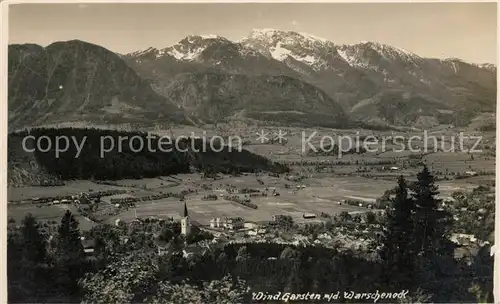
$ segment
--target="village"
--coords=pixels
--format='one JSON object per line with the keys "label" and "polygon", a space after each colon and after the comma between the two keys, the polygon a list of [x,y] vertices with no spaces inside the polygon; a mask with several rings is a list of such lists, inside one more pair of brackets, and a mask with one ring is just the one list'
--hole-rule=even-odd
{"label": "village", "polygon": [[[328,202],[324,209],[316,209],[298,208],[291,209],[290,199],[303,195],[310,188],[316,189],[307,179],[290,176],[283,177],[286,187],[269,181],[277,177],[267,177],[248,174],[235,178],[244,180],[244,187],[222,183],[224,178],[206,180],[197,187],[189,186],[195,179],[195,175],[183,176],[186,182],[180,187],[170,187],[171,192],[161,191],[153,193],[135,188],[81,192],[75,195],[47,197],[34,197],[30,199],[11,203],[11,208],[33,206],[37,209],[56,208],[61,211],[72,210],[80,216],[80,224],[91,223],[90,227],[104,223],[119,227],[133,227],[151,222],[181,223],[180,235],[189,236],[193,227],[210,235],[210,240],[187,246],[182,250],[186,257],[208,246],[221,246],[228,244],[253,242],[258,243],[274,243],[297,246],[320,246],[342,250],[376,250],[370,246],[381,231],[380,221],[391,195],[390,191],[381,192],[378,198],[368,199],[362,196],[351,195]],[[444,183],[442,195],[444,199],[441,209],[453,210],[455,220],[461,220],[461,217],[477,214],[480,221],[487,213],[492,211],[494,204],[484,205],[484,200],[494,201],[492,189],[486,186],[474,189],[473,193],[480,193],[481,203],[477,195],[471,201],[477,201],[476,205],[466,204],[467,192],[448,192]],[[475,235],[466,230],[456,231],[450,239],[464,249],[457,250],[457,255],[463,258],[470,258],[479,248],[490,243],[491,238]],[[95,243],[93,239],[82,235],[82,244],[86,254],[93,255]],[[264,201],[273,206],[278,202],[283,202],[280,209],[273,208],[263,217],[261,209],[265,208]],[[160,254],[168,251],[164,244],[157,244],[156,249]],[[247,187],[249,180],[255,180],[252,188]],[[313,193],[310,198],[315,198],[316,206],[320,200]],[[207,214],[208,203],[215,209]],[[159,207],[163,210],[168,209],[169,213],[157,212]],[[219,186],[208,186],[217,182]],[[199,184],[203,179],[196,180]]]}

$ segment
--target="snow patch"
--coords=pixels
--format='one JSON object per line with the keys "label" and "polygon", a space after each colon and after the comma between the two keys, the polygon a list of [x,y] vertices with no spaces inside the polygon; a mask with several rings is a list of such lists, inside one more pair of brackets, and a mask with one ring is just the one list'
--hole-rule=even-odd
{"label": "snow patch", "polygon": [[185,54],[183,54],[176,49],[174,48],[173,48],[167,52],[170,55],[174,57],[174,58],[178,60],[182,60],[184,55]]}
{"label": "snow patch", "polygon": [[273,58],[279,61],[282,61],[292,54],[293,53],[289,50],[283,47],[282,46],[281,42],[279,42],[275,48],[270,51],[272,58]]}
{"label": "snow patch", "polygon": [[218,35],[210,34],[206,35],[200,35],[201,38],[206,39],[215,39],[219,37]]}
{"label": "snow patch", "polygon": [[166,52],[167,53],[172,56],[178,60],[192,61],[193,60],[197,58],[205,48],[204,47],[200,47],[184,52],[179,51],[176,47],[172,47],[171,49]]}
{"label": "snow patch", "polygon": [[282,61],[289,57],[290,57],[296,60],[307,64],[311,66],[318,62],[317,58],[311,55],[299,55],[295,54],[290,50],[284,47],[283,46],[281,42],[278,42],[276,46],[277,47],[272,48],[270,52],[272,58],[279,61]]}
{"label": "snow patch", "polygon": [[450,61],[455,74],[457,74],[458,70],[458,69],[455,62],[451,61]]}
{"label": "snow patch", "polygon": [[350,66],[354,66],[356,62],[356,59],[352,56],[348,54],[344,50],[338,49],[337,52],[341,57],[343,60],[347,62]]}
{"label": "snow patch", "polygon": [[161,49],[163,50],[158,51],[156,55],[156,58],[160,58],[161,57],[165,54],[166,50],[165,49]]}

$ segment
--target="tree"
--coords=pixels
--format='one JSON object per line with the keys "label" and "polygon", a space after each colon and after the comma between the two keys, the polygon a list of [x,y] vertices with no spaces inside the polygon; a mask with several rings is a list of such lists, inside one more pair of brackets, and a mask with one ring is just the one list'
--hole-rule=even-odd
{"label": "tree", "polygon": [[[415,206],[413,201],[409,196],[408,187],[404,177],[400,176],[398,180],[398,184],[395,190],[395,196],[391,201],[391,206],[387,211],[380,255],[383,261],[385,280],[397,282],[398,288],[406,287],[413,273],[416,253],[413,249],[414,235],[414,227],[413,218]],[[395,281],[395,274],[398,277]]]}
{"label": "tree", "polygon": [[424,256],[430,256],[439,252],[447,243],[448,227],[450,223],[449,215],[446,212],[439,210],[442,201],[437,197],[439,193],[437,185],[435,183],[435,178],[424,164],[423,170],[417,174],[417,181],[414,185],[413,192],[413,197],[416,206],[415,211],[415,233],[414,237],[416,247],[415,250],[421,251]]}
{"label": "tree", "polygon": [[167,280],[172,282],[176,282],[181,281],[185,274],[188,268],[187,262],[182,253],[180,252],[174,252],[167,255],[160,256],[158,260],[158,265],[159,270],[156,276],[162,280]]}
{"label": "tree", "polygon": [[375,223],[377,219],[375,213],[370,211],[366,213],[366,223],[369,224],[373,224]]}
{"label": "tree", "polygon": [[418,253],[414,260],[416,265],[414,276],[419,283],[419,287],[434,295],[438,301],[441,294],[446,293],[445,289],[451,285],[449,284],[444,285],[440,283],[443,279],[442,273],[452,274],[457,272],[453,254],[454,250],[454,245],[449,239],[449,232],[452,222],[452,218],[449,213],[441,209],[441,201],[438,197],[439,192],[434,177],[425,165],[421,172],[417,173],[417,180],[413,186],[413,192],[412,196],[415,203],[415,231],[413,235],[414,242],[412,247],[414,251]]}
{"label": "tree", "polygon": [[81,242],[80,233],[78,226],[78,222],[74,217],[72,213],[68,210],[64,215],[59,226],[56,241],[55,257],[57,266],[60,271],[60,275],[59,278],[61,286],[67,288],[71,291],[77,291],[77,283],[84,271],[84,255],[83,246]]}
{"label": "tree", "polygon": [[352,218],[352,216],[346,211],[342,211],[338,216],[338,220],[341,222],[346,222],[351,220]]}
{"label": "tree", "polygon": [[40,263],[44,261],[46,257],[46,244],[44,236],[40,233],[39,229],[39,225],[34,217],[30,213],[23,219],[23,225],[21,231],[22,241],[22,255],[25,260],[36,264]]}
{"label": "tree", "polygon": [[246,261],[250,258],[250,254],[249,254],[246,246],[241,246],[238,250],[236,258],[237,263],[238,262],[242,262]]}
{"label": "tree", "polygon": [[301,258],[301,253],[297,250],[289,246],[287,246],[281,253],[280,258],[284,263],[288,269],[288,277],[285,284],[285,292],[298,292],[300,288],[301,284],[300,272]]}
{"label": "tree", "polygon": [[246,276],[249,272],[250,260],[251,256],[248,252],[247,246],[242,246],[238,249],[236,259],[235,257],[236,267],[237,273],[242,276]]}
{"label": "tree", "polygon": [[288,246],[281,252],[280,259],[285,260],[289,262],[297,261],[300,257],[300,253],[296,250],[289,246]]}
{"label": "tree", "polygon": [[209,282],[204,283],[202,290],[202,295],[203,303],[217,303],[226,304],[239,303],[243,303],[245,298],[249,295],[250,289],[246,284],[244,280],[233,278],[228,275],[220,280],[213,280]]}
{"label": "tree", "polygon": [[204,282],[202,288],[192,285],[187,282],[183,282],[179,284],[173,284],[167,281],[159,283],[157,294],[145,302],[149,303],[171,303],[175,304],[188,303],[200,304],[205,303],[218,303],[222,304],[243,303],[248,302],[244,300],[248,297],[250,289],[246,284],[244,280],[232,278],[232,277],[228,275],[219,280],[213,280],[208,282]]}
{"label": "tree", "polygon": [[83,292],[83,301],[89,303],[136,303],[141,302],[152,292],[158,270],[156,259],[145,253],[139,253],[133,252],[119,259],[107,264],[105,268],[95,273],[88,273],[80,282]]}
{"label": "tree", "polygon": [[280,216],[276,216],[275,223],[276,227],[278,227],[278,228],[286,231],[292,229],[294,226],[294,222],[292,217],[288,215],[278,215]]}
{"label": "tree", "polygon": [[120,239],[121,235],[120,228],[108,224],[104,224],[95,227],[91,230],[89,234],[94,237],[95,241],[95,250],[96,256],[100,259],[105,260],[109,257],[124,250],[124,246],[122,244]]}
{"label": "tree", "polygon": [[58,257],[64,260],[80,260],[84,257],[83,248],[81,241],[80,231],[78,227],[79,223],[74,217],[72,213],[68,210],[67,210],[62,219],[60,225],[58,229],[57,242],[56,253]]}

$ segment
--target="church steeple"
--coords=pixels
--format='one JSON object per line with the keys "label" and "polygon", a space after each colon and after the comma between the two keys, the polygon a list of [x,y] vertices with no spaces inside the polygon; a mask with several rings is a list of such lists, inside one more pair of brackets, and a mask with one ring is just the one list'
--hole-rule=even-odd
{"label": "church steeple", "polygon": [[181,220],[181,234],[184,235],[188,235],[190,232],[191,228],[191,224],[189,218],[187,206],[185,202],[184,201],[184,206],[183,217]]}
{"label": "church steeple", "polygon": [[189,216],[188,213],[188,211],[186,203],[184,201],[184,212],[183,216],[184,218]]}

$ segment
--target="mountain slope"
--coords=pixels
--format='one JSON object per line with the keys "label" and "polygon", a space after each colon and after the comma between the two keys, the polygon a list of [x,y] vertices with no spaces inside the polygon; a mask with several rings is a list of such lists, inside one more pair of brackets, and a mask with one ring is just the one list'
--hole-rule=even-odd
{"label": "mountain slope", "polygon": [[414,125],[424,118],[433,121],[433,124],[442,123],[455,123],[456,120],[453,112],[450,107],[429,96],[422,95],[399,90],[386,90],[372,97],[361,101],[352,108],[350,114],[352,119],[366,121],[370,122],[377,125]]}
{"label": "mountain slope", "polygon": [[[346,126],[347,122],[346,116],[340,105],[319,89],[309,84],[294,78],[286,76],[253,76],[237,74],[203,73],[185,73],[177,76],[163,92],[169,99],[177,102],[187,113],[201,118],[208,122],[224,120],[231,117],[249,117],[269,121],[293,123],[294,119],[309,124],[323,124],[339,127]],[[325,120],[321,122],[316,120],[308,121],[308,119],[320,116]]]}
{"label": "mountain slope", "polygon": [[155,93],[148,82],[142,79],[118,56],[102,47],[77,40],[63,42],[56,42],[44,48],[36,45],[9,45],[9,95],[8,99],[9,113],[9,127],[11,128],[65,121],[111,122],[161,120],[184,121],[182,111],[163,97]]}

